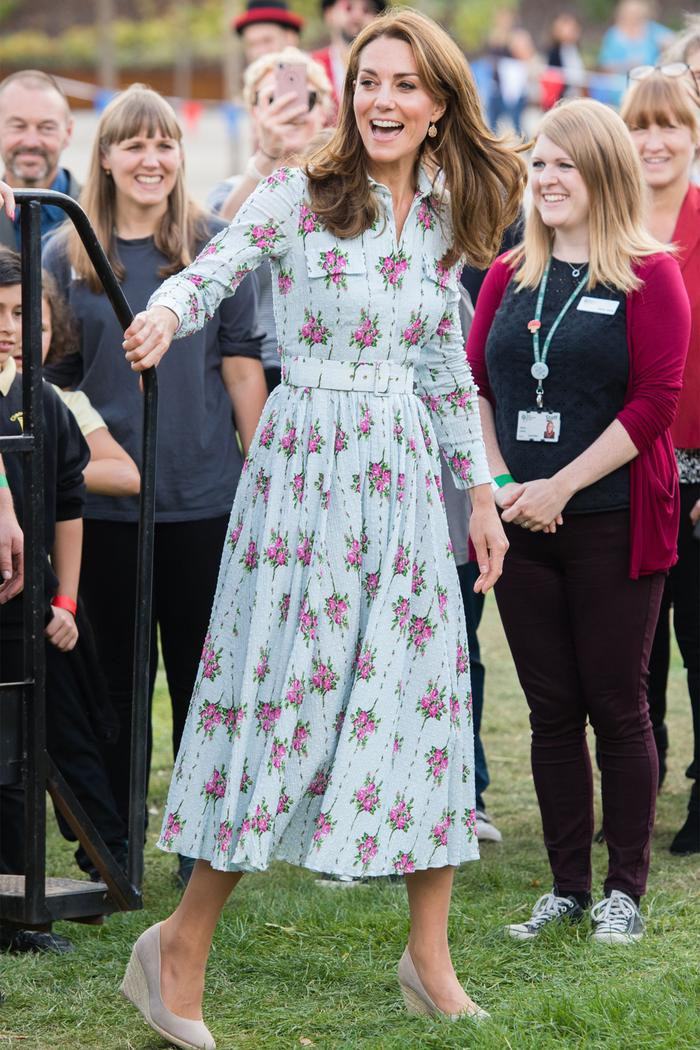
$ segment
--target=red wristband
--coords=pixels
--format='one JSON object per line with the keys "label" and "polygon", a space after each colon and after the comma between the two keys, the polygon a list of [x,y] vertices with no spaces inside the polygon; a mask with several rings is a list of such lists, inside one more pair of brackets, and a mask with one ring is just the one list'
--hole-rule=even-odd
{"label": "red wristband", "polygon": [[57,595],[53,598],[51,603],[53,607],[60,608],[67,610],[75,617],[77,613],[77,602],[67,596],[61,595]]}

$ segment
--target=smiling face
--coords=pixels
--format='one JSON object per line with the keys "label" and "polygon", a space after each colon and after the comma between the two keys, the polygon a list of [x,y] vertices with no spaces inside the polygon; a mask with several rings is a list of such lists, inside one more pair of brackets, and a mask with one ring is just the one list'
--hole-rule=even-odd
{"label": "smiling face", "polygon": [[700,143],[698,133],[682,122],[670,111],[665,122],[651,122],[644,126],[630,126],[632,138],[641,160],[644,179],[651,191],[665,189],[674,185],[687,184],[693,159]]}
{"label": "smiling face", "polygon": [[583,179],[570,156],[545,135],[539,135],[534,147],[531,162],[531,186],[534,203],[545,225],[552,229],[564,231],[568,234],[587,231],[589,215],[589,196]]}
{"label": "smiling face", "polygon": [[420,78],[412,49],[407,42],[383,36],[372,41],[361,51],[354,95],[354,112],[358,129],[372,166],[392,164],[409,157],[415,158],[427,135],[430,123],[438,120],[445,113],[445,105],[434,100],[427,92]]}
{"label": "smiling face", "polygon": [[143,128],[139,135],[111,144],[105,151],[101,161],[103,169],[110,171],[116,189],[117,205],[127,203],[146,209],[152,208],[159,209],[167,205],[167,198],[175,187],[183,157],[181,147],[177,140],[164,136],[158,129],[149,137]]}
{"label": "smiling face", "polygon": [[61,154],[70,141],[73,123],[64,98],[57,91],[13,81],[0,94],[0,151],[6,170],[5,178],[15,187],[49,187],[56,175]]}

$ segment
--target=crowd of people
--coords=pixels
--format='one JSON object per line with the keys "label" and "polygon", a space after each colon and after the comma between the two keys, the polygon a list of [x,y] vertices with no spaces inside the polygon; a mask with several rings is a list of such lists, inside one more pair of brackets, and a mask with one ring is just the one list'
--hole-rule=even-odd
{"label": "crowd of people", "polygon": [[[530,941],[550,923],[591,917],[594,941],[628,944],[640,939],[656,799],[667,765],[666,695],[672,622],[686,672],[694,731],[688,815],[671,844],[672,854],[700,853],[700,190],[692,179],[700,142],[700,25],[676,39],[630,22],[639,0],[624,0],[600,65],[631,72],[620,112],[568,88],[543,118],[530,153],[527,207],[525,145],[491,131],[505,112],[519,129],[522,100],[510,62],[523,60],[529,43],[506,26],[492,42],[498,89],[484,114],[476,83],[458,46],[430,18],[370,0],[322,0],[331,45],[311,56],[299,48],[302,20],[281,0],[251,0],[235,24],[247,57],[243,94],[253,130],[253,150],[245,169],[212,188],[206,211],[188,195],[181,127],[169,102],[138,83],[117,95],[102,112],[83,185],[60,162],[73,126],[67,100],[50,74],[28,69],[0,82],[0,195],[0,434],[23,432],[20,230],[12,189],[46,186],[79,199],[137,317],[124,334],[79,239],[58,208],[42,207],[47,748],[119,863],[126,858],[141,415],[140,372],[158,365],[159,388],[151,691],[160,650],[172,708],[174,773],[158,845],[175,855],[183,898],[173,915],[145,932],[134,948],[122,989],[151,1025],[183,1046],[214,1047],[200,1012],[205,966],[219,913],[241,875],[281,858],[319,872],[319,884],[405,877],[412,924],[398,979],[409,1011],[484,1018],[451,969],[446,927],[454,869],[503,836],[485,810],[489,773],[480,732],[485,680],[477,636],[484,595],[492,587],[532,721],[532,769],[554,885],[507,934]],[[19,455],[5,454],[0,469],[0,682],[23,677],[22,474]],[[23,787],[0,786],[0,872],[24,872]],[[595,729],[609,867],[602,894],[594,904],[591,874],[594,799],[586,723]],[[62,937],[0,927],[4,948],[70,950]],[[561,15],[548,64],[574,69],[576,20]],[[94,880],[100,876],[80,847],[76,862]],[[294,90],[285,91],[279,71],[294,70]]]}

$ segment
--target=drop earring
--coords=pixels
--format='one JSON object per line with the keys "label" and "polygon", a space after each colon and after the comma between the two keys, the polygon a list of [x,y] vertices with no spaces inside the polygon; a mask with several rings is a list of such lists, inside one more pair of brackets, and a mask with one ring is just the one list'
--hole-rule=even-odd
{"label": "drop earring", "polygon": [[432,121],[429,126],[427,134],[432,140],[437,136],[437,127]]}
{"label": "drop earring", "polygon": [[109,177],[111,176],[111,169],[107,168],[103,168],[103,170],[106,176]]}

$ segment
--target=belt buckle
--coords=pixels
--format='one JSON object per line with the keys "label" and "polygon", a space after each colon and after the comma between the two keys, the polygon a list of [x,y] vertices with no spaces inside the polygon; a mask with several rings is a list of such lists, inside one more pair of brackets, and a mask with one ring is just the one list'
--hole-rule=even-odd
{"label": "belt buckle", "polygon": [[374,364],[374,394],[383,394],[388,392],[391,377],[389,363],[388,361],[379,361]]}

